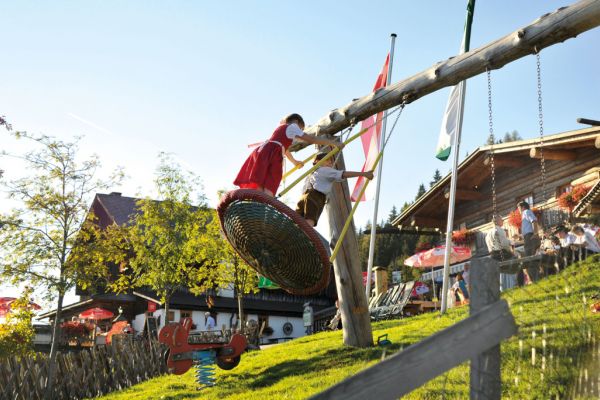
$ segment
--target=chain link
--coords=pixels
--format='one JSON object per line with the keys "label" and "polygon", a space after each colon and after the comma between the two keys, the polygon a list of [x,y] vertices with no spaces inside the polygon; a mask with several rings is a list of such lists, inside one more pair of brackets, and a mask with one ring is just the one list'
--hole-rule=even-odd
{"label": "chain link", "polygon": [[[487,72],[488,94],[488,119],[489,131],[490,151],[489,155],[491,174],[492,205],[492,228],[496,233],[496,219],[498,215],[497,207],[496,184],[495,162],[494,153],[495,135],[494,137],[493,118],[492,97],[491,74],[489,67],[486,71]],[[501,262],[505,261],[503,251],[500,251]]]}
{"label": "chain link", "polygon": [[491,174],[492,203],[493,213],[493,218],[495,219],[497,214],[496,181],[494,151],[495,138],[494,133],[493,123],[492,100],[491,72],[488,68],[487,69],[488,99],[488,119],[489,131],[490,151],[489,155]]}
{"label": "chain link", "polygon": [[542,194],[542,199],[541,204],[544,205],[546,200],[546,189],[545,180],[546,171],[545,160],[543,151],[544,145],[544,138],[543,115],[542,90],[541,71],[541,66],[540,53],[536,50],[537,72],[537,83],[538,105],[539,130],[540,142],[540,148],[539,146],[540,154],[541,180]]}

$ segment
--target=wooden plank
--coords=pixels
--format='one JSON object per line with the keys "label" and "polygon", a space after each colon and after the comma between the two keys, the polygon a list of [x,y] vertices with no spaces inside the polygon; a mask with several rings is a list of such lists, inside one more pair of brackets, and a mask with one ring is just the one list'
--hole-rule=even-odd
{"label": "wooden plank", "polygon": [[478,313],[399,352],[379,363],[358,373],[351,377],[310,398],[314,400],[339,399],[349,400],[376,399],[395,399],[410,392],[442,373],[458,365],[516,333],[517,326],[505,300],[501,300],[485,308]]}
{"label": "wooden plank", "polygon": [[600,149],[600,135],[596,137],[595,142],[595,147],[598,149]]}
{"label": "wooden plank", "polygon": [[[475,200],[481,200],[485,198],[486,196],[480,192],[478,191],[466,189],[457,189],[456,192],[456,199],[459,200],[466,200],[470,201]],[[444,196],[446,200],[449,200],[450,195],[449,192],[444,191]]]}
{"label": "wooden plank", "polygon": [[563,150],[559,150],[543,149],[543,151],[539,148],[532,148],[530,151],[530,158],[534,158],[541,159],[543,153],[544,159],[548,160],[552,160],[571,161],[577,159],[577,152],[575,151]]}
{"label": "wooden plank", "polygon": [[433,218],[425,216],[413,216],[411,219],[411,226],[424,227],[434,227],[441,228],[445,227],[446,222],[436,218]]}
{"label": "wooden plank", "polygon": [[[495,168],[519,168],[525,165],[526,161],[520,157],[516,157],[512,154],[508,156],[500,157],[497,154],[494,158],[494,164]],[[489,167],[491,163],[491,157],[486,157],[483,164],[487,167]]]}
{"label": "wooden plank", "polygon": [[[405,102],[409,103],[445,87],[453,86],[462,81],[485,72],[487,68],[498,69],[511,62],[534,53],[535,49],[541,50],[546,47],[562,42],[600,25],[600,2],[593,0],[583,0],[567,7],[563,7],[539,18],[530,24],[488,44],[436,64],[413,76],[362,97],[341,108],[333,110],[304,131],[310,134],[323,135],[334,134],[347,127],[353,122],[358,122],[370,116]],[[292,148],[296,150],[306,146],[301,144]]]}

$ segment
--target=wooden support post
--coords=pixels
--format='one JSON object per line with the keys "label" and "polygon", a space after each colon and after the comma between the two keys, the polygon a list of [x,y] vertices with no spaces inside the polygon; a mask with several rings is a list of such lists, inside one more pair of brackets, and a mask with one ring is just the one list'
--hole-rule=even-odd
{"label": "wooden support post", "polygon": [[[498,262],[490,258],[482,258],[483,254],[487,253],[483,233],[478,232],[476,238],[477,247],[476,256],[471,260],[470,277],[471,284],[470,299],[470,315],[475,315],[487,306],[497,302],[500,298],[500,280]],[[470,400],[501,400],[501,362],[500,343],[486,350],[471,358],[470,375]]]}
{"label": "wooden support post", "polygon": [[[520,58],[534,54],[536,48],[540,50],[579,35],[600,25],[600,3],[596,0],[583,0],[544,15],[530,24],[507,35],[468,52],[435,64],[429,68],[413,76],[378,90],[330,112],[313,125],[305,129],[306,133],[318,135],[334,134],[347,127],[354,121],[360,121],[370,116],[405,102],[409,103],[445,87],[453,86],[462,81],[485,72],[488,68],[497,69]],[[303,143],[293,146],[293,150],[305,147]]]}
{"label": "wooden support post", "polygon": [[[334,261],[334,269],[336,284],[342,319],[343,333],[343,340],[345,345],[360,347],[368,347],[373,345],[373,340],[367,301],[363,285],[362,272],[354,223],[353,222],[344,238],[343,246]],[[327,210],[332,239],[338,237],[351,210],[350,194],[347,181],[346,180],[334,185],[327,205]],[[345,165],[343,155],[339,156],[336,166],[337,169],[345,170]]]}

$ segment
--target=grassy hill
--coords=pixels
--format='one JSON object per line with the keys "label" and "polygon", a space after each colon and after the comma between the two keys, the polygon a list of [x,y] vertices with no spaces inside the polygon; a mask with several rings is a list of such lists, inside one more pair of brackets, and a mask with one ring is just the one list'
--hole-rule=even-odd
{"label": "grassy hill", "polygon": [[[600,256],[575,265],[534,285],[505,292],[503,296],[509,303],[519,327],[519,334],[502,344],[502,363],[503,398],[523,399],[536,398],[542,399],[572,397],[574,388],[581,379],[580,371],[590,358],[591,349],[600,337],[600,316],[589,312],[590,297],[600,291]],[[191,371],[182,376],[164,376],[104,397],[108,400],[169,399],[304,399],[377,362],[381,357],[381,348],[361,349],[343,347],[341,331],[321,333],[259,351],[244,354],[238,367],[230,371],[217,370],[218,386],[197,392]],[[468,313],[467,306],[451,310],[443,317],[433,313],[405,319],[373,323],[374,337],[386,333],[393,342],[392,352],[398,351],[466,317]],[[469,383],[469,363],[464,363],[410,394],[407,399],[468,398]],[[535,360],[531,355],[535,347]]]}

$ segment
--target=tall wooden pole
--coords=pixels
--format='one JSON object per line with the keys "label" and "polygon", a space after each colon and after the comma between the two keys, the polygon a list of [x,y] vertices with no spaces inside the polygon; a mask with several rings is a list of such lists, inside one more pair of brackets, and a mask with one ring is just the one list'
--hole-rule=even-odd
{"label": "tall wooden pole", "polygon": [[[327,114],[316,123],[305,130],[306,133],[321,135],[334,134],[349,126],[353,121],[360,121],[370,116],[400,104],[405,100],[407,104],[445,87],[453,86],[462,81],[480,74],[488,69],[498,69],[513,61],[535,53],[535,49],[540,50],[574,37],[600,25],[600,0],[582,0],[578,2],[545,15],[528,25],[492,42],[478,48],[436,64],[417,74],[367,95]],[[291,148],[295,150],[305,146],[301,144]]]}
{"label": "tall wooden pole", "polygon": [[[334,268],[338,298],[340,303],[343,331],[343,341],[345,345],[357,347],[368,347],[373,345],[372,333],[367,301],[363,287],[362,272],[361,268],[355,227],[353,222],[344,238],[343,246],[334,261]],[[332,239],[338,237],[349,215],[351,208],[350,194],[347,181],[346,180],[334,185],[327,205],[327,210]],[[345,167],[343,155],[340,155],[335,167],[344,171]]]}

